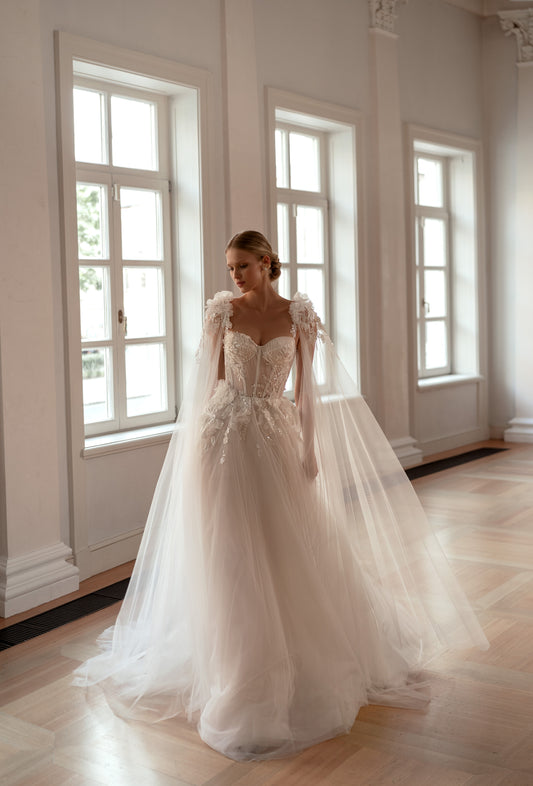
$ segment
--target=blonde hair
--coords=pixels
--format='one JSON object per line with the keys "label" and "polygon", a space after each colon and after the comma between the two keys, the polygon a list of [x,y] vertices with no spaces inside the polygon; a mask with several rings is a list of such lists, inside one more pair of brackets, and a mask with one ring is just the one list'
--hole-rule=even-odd
{"label": "blonde hair", "polygon": [[247,230],[242,232],[235,234],[226,245],[226,252],[232,248],[247,251],[261,259],[267,255],[270,259],[270,267],[269,276],[271,280],[276,280],[281,274],[281,263],[279,259],[278,254],[274,252],[269,242],[263,234],[254,230]]}

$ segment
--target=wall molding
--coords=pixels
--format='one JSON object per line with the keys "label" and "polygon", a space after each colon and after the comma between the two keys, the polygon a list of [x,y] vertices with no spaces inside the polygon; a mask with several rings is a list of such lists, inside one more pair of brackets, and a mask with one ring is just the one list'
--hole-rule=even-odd
{"label": "wall molding", "polygon": [[408,0],[369,0],[370,24],[371,28],[380,30],[387,33],[396,33],[396,23],[399,15],[398,6],[403,4],[407,4]]}
{"label": "wall molding", "polygon": [[420,463],[423,461],[424,455],[417,442],[413,437],[408,436],[406,437],[389,440],[396,456],[400,462],[403,468],[411,467]]}
{"label": "wall molding", "polygon": [[79,589],[79,569],[71,563],[72,550],[63,543],[56,543],[17,557],[0,557],[0,616],[8,617]]}
{"label": "wall molding", "polygon": [[114,537],[96,542],[90,545],[76,553],[76,562],[79,567],[82,578],[95,575],[136,559],[142,539],[144,528],[140,527],[120,534]]}
{"label": "wall molding", "polygon": [[512,35],[516,37],[518,56],[518,63],[524,63],[533,64],[533,8],[518,10],[502,11],[498,13],[501,26],[506,36]]}

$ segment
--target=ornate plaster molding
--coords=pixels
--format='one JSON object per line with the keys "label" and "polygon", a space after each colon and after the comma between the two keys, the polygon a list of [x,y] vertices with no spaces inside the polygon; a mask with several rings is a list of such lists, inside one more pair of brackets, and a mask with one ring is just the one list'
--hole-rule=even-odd
{"label": "ornate plaster molding", "polygon": [[505,35],[513,35],[516,37],[518,52],[518,63],[533,63],[533,8],[528,9],[512,11],[503,11],[498,13],[501,25]]}
{"label": "ornate plaster molding", "polygon": [[395,27],[398,16],[397,5],[406,4],[409,0],[369,0],[370,22],[370,27],[390,33],[395,33]]}

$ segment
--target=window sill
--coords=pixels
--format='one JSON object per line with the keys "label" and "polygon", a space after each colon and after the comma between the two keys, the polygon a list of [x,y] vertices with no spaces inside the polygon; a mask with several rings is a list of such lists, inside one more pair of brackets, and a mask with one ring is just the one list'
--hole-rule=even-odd
{"label": "window sill", "polygon": [[128,451],[160,444],[168,444],[176,425],[171,423],[104,435],[87,437],[84,448],[81,453],[83,459],[91,459],[110,454]]}
{"label": "window sill", "polygon": [[422,392],[439,388],[444,388],[452,386],[466,384],[483,381],[484,377],[474,374],[447,374],[449,375],[438,376],[421,379],[418,380],[417,389]]}

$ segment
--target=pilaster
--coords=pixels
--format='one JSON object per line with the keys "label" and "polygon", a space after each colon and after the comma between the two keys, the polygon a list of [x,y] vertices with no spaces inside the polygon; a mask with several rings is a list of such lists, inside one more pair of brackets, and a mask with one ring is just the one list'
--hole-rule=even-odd
{"label": "pilaster", "polygon": [[420,462],[422,454],[410,432],[407,292],[409,284],[405,246],[405,211],[404,168],[398,70],[398,38],[394,30],[401,1],[369,1],[370,21],[369,72],[372,76],[371,90],[373,150],[371,180],[374,184],[373,213],[371,217],[373,254],[379,273],[380,314],[376,316],[380,324],[379,346],[380,364],[378,376],[380,390],[377,403],[378,417],[385,433],[404,467]]}
{"label": "pilaster", "polygon": [[78,569],[71,564],[72,550],[61,542],[60,522],[61,494],[59,467],[58,379],[55,372],[54,304],[45,129],[40,20],[40,3],[36,0],[3,0],[1,9],[0,44],[4,68],[0,85],[0,104],[2,108],[2,144],[0,148],[0,235],[2,239],[2,257],[0,261],[0,314],[1,318],[0,387],[0,614],[7,615],[24,610],[79,588]]}
{"label": "pilaster", "polygon": [[230,223],[228,235],[248,229],[265,230],[265,203],[263,189],[264,176],[263,169],[263,143],[260,124],[262,115],[258,89],[253,8],[252,0],[224,0],[226,70],[228,171]]}
{"label": "pilaster", "polygon": [[533,356],[531,350],[531,336],[533,332],[533,311],[531,307],[531,298],[533,291],[533,249],[530,226],[533,213],[533,113],[533,9],[501,12],[499,16],[504,34],[515,36],[517,44],[517,116],[515,222],[514,230],[515,248],[512,270],[515,305],[513,316],[514,326],[514,372],[515,414],[504,433],[504,440],[515,442],[533,442]]}

